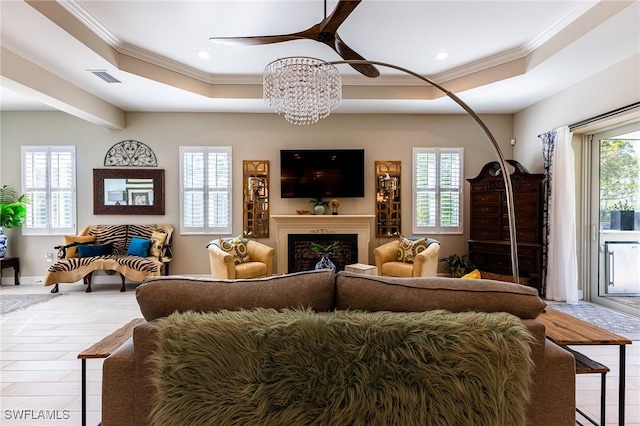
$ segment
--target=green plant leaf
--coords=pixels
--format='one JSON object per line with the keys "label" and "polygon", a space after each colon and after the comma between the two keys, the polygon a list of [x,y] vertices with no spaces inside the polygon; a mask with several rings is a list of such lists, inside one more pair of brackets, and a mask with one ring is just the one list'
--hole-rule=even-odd
{"label": "green plant leaf", "polygon": [[26,206],[30,202],[29,198],[26,194],[19,196],[16,190],[7,185],[3,185],[0,189],[0,226],[7,228],[11,228],[20,226],[25,222],[27,213]]}
{"label": "green plant leaf", "polygon": [[333,252],[339,245],[339,241],[336,241],[328,246],[323,246],[319,244],[312,242],[311,243],[311,247],[313,252],[321,254],[328,254]]}

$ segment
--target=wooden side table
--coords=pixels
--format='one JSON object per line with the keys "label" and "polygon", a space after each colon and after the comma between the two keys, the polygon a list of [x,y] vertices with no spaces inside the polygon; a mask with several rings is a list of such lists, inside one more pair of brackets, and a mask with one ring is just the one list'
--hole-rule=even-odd
{"label": "wooden side table", "polygon": [[86,359],[94,359],[107,358],[111,353],[117,349],[131,337],[135,327],[145,322],[144,318],[138,318],[131,321],[112,333],[78,354],[78,359],[82,359],[82,426],[86,426],[86,365]]}
{"label": "wooden side table", "polygon": [[18,257],[6,257],[0,260],[0,274],[2,269],[13,268],[14,272],[14,285],[19,285],[20,261]]}
{"label": "wooden side table", "polygon": [[600,410],[600,423],[597,422],[579,408],[575,410],[591,423],[596,426],[605,426],[606,422],[605,420],[606,410],[606,374],[611,370],[607,367],[589,358],[583,354],[572,349],[567,346],[561,346],[566,350],[573,354],[575,359],[576,374],[584,374],[597,373],[601,374],[601,387]]}
{"label": "wooden side table", "polygon": [[625,425],[625,391],[626,357],[626,345],[632,344],[632,341],[623,336],[618,335],[572,316],[548,307],[536,319],[545,325],[547,338],[560,346],[575,345],[615,345],[619,346],[619,366],[618,413],[618,424],[621,426]]}

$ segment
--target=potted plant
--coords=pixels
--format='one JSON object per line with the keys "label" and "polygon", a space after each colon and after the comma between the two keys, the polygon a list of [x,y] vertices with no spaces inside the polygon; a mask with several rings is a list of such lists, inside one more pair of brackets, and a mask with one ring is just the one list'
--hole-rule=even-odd
{"label": "potted plant", "polygon": [[627,200],[619,201],[613,204],[611,208],[611,224],[610,228],[614,230],[634,230],[635,213],[632,207]]}
{"label": "potted plant", "polygon": [[313,211],[315,215],[324,215],[328,209],[329,207],[329,203],[323,199],[322,195],[321,197],[315,198],[310,200],[310,203],[314,204],[313,205]]}
{"label": "potted plant", "polygon": [[447,257],[439,259],[440,262],[444,264],[444,272],[450,272],[452,277],[459,278],[468,273],[476,269],[475,265],[469,260],[468,254],[461,256],[454,254]]}
{"label": "potted plant", "polygon": [[313,252],[316,253],[321,254],[321,258],[319,262],[315,265],[315,269],[329,269],[336,270],[335,264],[329,259],[329,255],[336,249],[338,248],[340,243],[339,241],[335,241],[335,242],[327,246],[323,246],[317,243],[311,242],[311,247]]}
{"label": "potted plant", "polygon": [[3,228],[10,228],[22,226],[26,218],[26,206],[29,202],[28,196],[23,194],[19,196],[16,190],[7,185],[3,185],[0,189],[0,259],[5,257],[7,249],[7,237],[3,232]]}

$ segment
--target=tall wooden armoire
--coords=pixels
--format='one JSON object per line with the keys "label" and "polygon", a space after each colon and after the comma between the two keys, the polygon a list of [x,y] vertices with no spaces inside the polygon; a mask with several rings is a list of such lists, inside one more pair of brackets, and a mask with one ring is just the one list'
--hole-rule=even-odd
{"label": "tall wooden armoire", "polygon": [[[477,177],[468,179],[471,185],[471,221],[470,238],[468,242],[470,259],[479,270],[498,274],[511,275],[510,237],[504,183],[499,163],[495,161],[485,165]],[[520,276],[527,278],[528,285],[536,287],[541,293],[543,226],[543,174],[531,174],[519,163],[513,160],[506,160],[513,168],[510,174],[514,195],[519,271]]]}

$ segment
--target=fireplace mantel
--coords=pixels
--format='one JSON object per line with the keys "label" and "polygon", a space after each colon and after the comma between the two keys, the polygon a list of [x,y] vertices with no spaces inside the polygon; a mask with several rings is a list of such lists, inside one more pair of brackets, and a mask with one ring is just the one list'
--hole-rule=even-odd
{"label": "fireplace mantel", "polygon": [[288,271],[288,234],[357,234],[358,248],[358,263],[368,264],[371,229],[374,215],[270,215],[275,225],[277,264],[277,273],[284,273]]}

